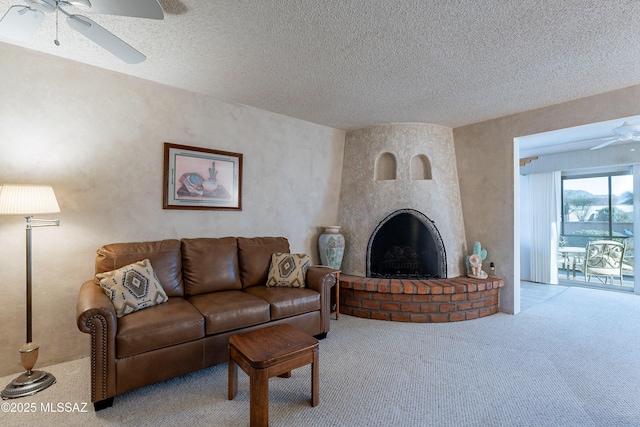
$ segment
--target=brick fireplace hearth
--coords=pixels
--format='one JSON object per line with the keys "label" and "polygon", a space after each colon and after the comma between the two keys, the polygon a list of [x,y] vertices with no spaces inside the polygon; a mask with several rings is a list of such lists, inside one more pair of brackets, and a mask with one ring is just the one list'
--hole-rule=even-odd
{"label": "brick fireplace hearth", "polygon": [[392,321],[426,323],[449,322],[474,319],[497,313],[499,288],[504,286],[503,279],[490,277],[482,280],[465,277],[431,280],[385,279],[360,277],[343,274],[340,278],[340,313],[357,317]]}

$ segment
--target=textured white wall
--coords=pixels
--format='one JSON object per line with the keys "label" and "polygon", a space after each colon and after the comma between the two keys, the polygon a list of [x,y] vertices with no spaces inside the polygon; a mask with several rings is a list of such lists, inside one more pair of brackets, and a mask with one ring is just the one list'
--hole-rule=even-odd
{"label": "textured white wall", "polygon": [[[366,253],[369,237],[379,223],[394,210],[409,208],[420,211],[433,221],[441,234],[447,254],[448,277],[456,277],[466,273],[463,267],[466,253],[466,244],[453,141],[451,128],[428,124],[409,123],[374,126],[348,132],[346,140],[339,220],[346,240],[345,256],[341,270],[351,274],[366,275]],[[393,154],[396,160],[397,172],[395,180],[376,181],[374,177],[376,161],[381,154],[387,152]],[[430,160],[432,180],[412,180],[410,167],[412,159],[419,155],[424,155]]]}
{"label": "textured white wall", "polygon": [[[34,338],[41,346],[38,366],[88,355],[89,336],[78,331],[75,322],[75,303],[79,286],[92,276],[96,248],[107,243],[205,236],[284,236],[290,239],[292,251],[311,253],[314,262],[318,262],[317,239],[323,227],[337,222],[345,132],[249,107],[229,103],[36,52],[0,43],[0,94],[0,183],[46,183],[54,186],[62,212],[54,217],[62,219],[61,227],[34,229]],[[242,212],[162,210],[163,142],[175,143],[244,153]],[[24,217],[0,216],[0,349],[0,376],[20,371],[18,349],[25,339]]]}

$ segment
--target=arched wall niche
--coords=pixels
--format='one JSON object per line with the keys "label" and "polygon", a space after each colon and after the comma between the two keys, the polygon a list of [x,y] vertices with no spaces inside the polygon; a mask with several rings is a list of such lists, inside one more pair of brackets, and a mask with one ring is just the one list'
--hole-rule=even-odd
{"label": "arched wall niche", "polygon": [[411,172],[411,180],[432,180],[432,174],[431,165],[428,157],[424,154],[415,155],[411,160],[410,168]]}
{"label": "arched wall niche", "polygon": [[392,153],[388,152],[382,152],[378,157],[376,161],[375,174],[375,181],[395,180],[397,173],[397,164],[396,157]]}

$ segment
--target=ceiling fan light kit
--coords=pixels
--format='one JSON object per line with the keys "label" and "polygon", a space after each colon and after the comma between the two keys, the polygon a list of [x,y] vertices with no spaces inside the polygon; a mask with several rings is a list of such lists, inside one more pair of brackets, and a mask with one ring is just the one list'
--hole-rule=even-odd
{"label": "ceiling fan light kit", "polygon": [[70,0],[67,2],[75,6],[79,6],[84,7],[88,9],[91,7],[91,3],[87,0]]}
{"label": "ceiling fan light kit", "polygon": [[35,9],[41,12],[46,13],[53,13],[56,8],[56,4],[55,0],[27,0],[26,2],[30,8]]}
{"label": "ceiling fan light kit", "polygon": [[[11,6],[0,21],[0,36],[19,41],[28,41],[33,37],[44,19],[44,13],[60,12],[65,15],[69,26],[93,42],[128,64],[136,64],[144,61],[146,56],[94,21],[84,16],[69,13],[63,7],[78,7],[95,13],[122,16],[161,20],[164,19],[164,11],[157,0],[24,0],[26,4]],[[56,28],[56,36],[54,43],[59,46]]]}

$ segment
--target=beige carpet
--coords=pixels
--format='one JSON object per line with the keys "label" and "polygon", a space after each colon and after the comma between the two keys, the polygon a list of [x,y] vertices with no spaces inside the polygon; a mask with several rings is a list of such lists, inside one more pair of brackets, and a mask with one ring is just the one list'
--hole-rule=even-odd
{"label": "beige carpet", "polygon": [[[330,335],[320,343],[320,406],[310,407],[310,368],[296,369],[290,379],[276,378],[270,379],[270,426],[586,426],[603,427],[640,426],[640,298],[635,295],[580,288],[559,288],[546,301],[533,304],[517,316],[499,314],[483,319],[447,324],[411,324],[366,320],[345,316],[332,322]],[[226,364],[118,396],[112,408],[95,413],[89,401],[89,371],[88,358],[46,367],[59,381],[48,389],[34,396],[1,402],[0,426],[63,426],[247,426],[249,422],[249,378],[240,370],[238,396],[232,401],[227,400],[227,375]],[[84,409],[89,412],[50,412],[59,409]],[[31,409],[31,413],[7,412],[7,408],[19,411]],[[3,387],[15,376],[1,378]]]}

